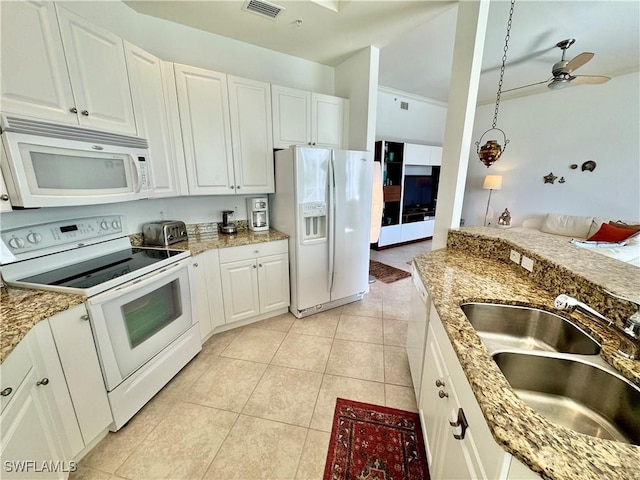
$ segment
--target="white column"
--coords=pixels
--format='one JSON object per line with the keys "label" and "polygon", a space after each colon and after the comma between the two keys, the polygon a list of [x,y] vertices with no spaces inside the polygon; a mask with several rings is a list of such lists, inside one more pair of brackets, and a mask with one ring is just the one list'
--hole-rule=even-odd
{"label": "white column", "polygon": [[432,249],[445,248],[448,229],[458,227],[461,215],[469,154],[472,143],[473,128],[485,35],[489,10],[490,0],[459,1],[450,90],[445,128],[442,166],[438,194],[438,200]]}

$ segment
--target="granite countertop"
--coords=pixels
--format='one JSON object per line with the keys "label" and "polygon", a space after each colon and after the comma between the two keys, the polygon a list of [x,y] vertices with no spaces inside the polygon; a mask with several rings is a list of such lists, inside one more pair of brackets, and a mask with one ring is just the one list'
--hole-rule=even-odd
{"label": "granite countertop", "polygon": [[[544,478],[563,479],[623,479],[640,478],[640,447],[584,435],[554,424],[528,407],[517,397],[460,308],[460,304],[468,301],[524,305],[552,311],[554,295],[523,273],[521,267],[513,267],[503,260],[478,256],[472,249],[454,248],[458,240],[454,239],[448,248],[417,256],[414,260],[418,271],[430,295],[494,438],[498,444]],[[618,339],[599,324],[575,313],[570,317],[589,331],[602,339],[602,358],[635,383],[640,384],[640,362],[626,359],[617,354]],[[470,236],[485,237],[481,231],[472,231]],[[502,237],[504,231],[497,235],[489,233],[488,237]],[[515,232],[510,234],[512,239],[518,237]]]}
{"label": "granite countertop", "polygon": [[[83,302],[85,298],[80,295],[60,293],[56,292],[8,287],[2,287],[0,301],[0,363],[4,361],[9,354],[26,335],[37,323]],[[272,229],[262,232],[239,229],[238,233],[230,235],[212,233],[210,229],[202,233],[191,233],[188,241],[178,243],[168,246],[172,249],[190,250],[193,256],[208,250],[240,246],[288,239],[287,235]],[[132,245],[140,245],[142,241],[142,236],[137,234],[130,236]]]}
{"label": "granite countertop", "polygon": [[240,230],[235,234],[221,234],[202,233],[190,234],[188,240],[170,245],[169,248],[174,249],[186,249],[190,250],[192,255],[196,255],[208,250],[241,246],[269,242],[289,239],[288,235],[273,229],[266,231],[256,232],[248,230]]}
{"label": "granite countertop", "polygon": [[39,322],[79,304],[84,301],[84,297],[80,295],[38,290],[32,290],[8,287],[2,287],[0,295],[0,364],[4,361],[9,354],[27,334],[31,328]]}

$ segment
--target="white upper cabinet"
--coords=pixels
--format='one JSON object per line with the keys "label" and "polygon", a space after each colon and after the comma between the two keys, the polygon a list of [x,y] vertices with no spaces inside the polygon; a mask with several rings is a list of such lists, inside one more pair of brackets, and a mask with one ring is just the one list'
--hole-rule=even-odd
{"label": "white upper cabinet", "polygon": [[271,193],[275,192],[271,108],[271,100],[270,85],[266,83],[232,76],[228,76],[228,86],[236,192],[240,194]]}
{"label": "white upper cabinet", "polygon": [[404,148],[404,164],[407,165],[436,166],[440,166],[442,161],[442,147],[405,143]]}
{"label": "white upper cabinet", "polygon": [[63,48],[57,21],[55,7],[52,2],[1,2],[1,28],[2,34],[1,51],[2,111],[46,118],[66,123],[78,124],[77,115],[71,111],[76,105],[73,96],[67,70]]}
{"label": "white upper cabinet", "polygon": [[235,193],[235,186],[233,168],[233,160],[227,88],[227,79],[225,74],[190,66],[174,64],[180,122],[182,131],[189,192],[192,195],[229,194]]}
{"label": "white upper cabinet", "polygon": [[272,86],[273,130],[274,148],[287,148],[291,145],[308,145],[311,141],[311,93],[304,91],[273,85]]}
{"label": "white upper cabinet", "polygon": [[[169,115],[169,103],[166,96],[172,90],[165,85],[165,77],[163,73],[163,63],[160,59],[132,44],[125,42],[125,50],[135,114],[135,118],[138,134],[148,140],[150,152],[150,162],[154,184],[154,197],[168,197],[177,196],[182,193],[179,185],[178,162]],[[175,97],[175,88],[172,84],[173,91]],[[172,80],[173,75],[167,77]]]}
{"label": "white upper cabinet", "polygon": [[114,34],[90,24],[82,18],[63,8],[56,8],[52,2],[2,2],[2,111],[27,115],[67,123],[131,134],[136,134],[131,97],[122,40]]}
{"label": "white upper cabinet", "polygon": [[72,87],[79,116],[79,123],[84,126],[134,134],[136,133],[132,103],[122,39],[110,32],[90,24],[83,18],[63,8],[58,8],[58,18]]}
{"label": "white upper cabinet", "polygon": [[330,148],[346,148],[347,144],[348,116],[349,101],[338,97],[308,92],[280,86],[272,85],[273,127],[274,148],[287,148],[292,145],[303,145],[322,146]]}
{"label": "white upper cabinet", "polygon": [[312,145],[333,148],[345,148],[347,143],[347,136],[345,132],[348,124],[348,100],[341,98],[327,95],[312,93]]}

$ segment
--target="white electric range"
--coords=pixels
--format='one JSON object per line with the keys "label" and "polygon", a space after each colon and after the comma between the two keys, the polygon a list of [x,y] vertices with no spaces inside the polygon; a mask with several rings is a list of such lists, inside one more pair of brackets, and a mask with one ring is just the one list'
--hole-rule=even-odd
{"label": "white electric range", "polygon": [[128,237],[122,233],[122,218],[116,214],[61,221],[16,228],[0,232],[3,280],[10,286],[74,293],[84,296],[90,322],[114,419],[114,430],[119,429],[183,367],[201,350],[198,326],[192,314],[188,267],[190,252],[165,248],[146,248],[132,247]]}

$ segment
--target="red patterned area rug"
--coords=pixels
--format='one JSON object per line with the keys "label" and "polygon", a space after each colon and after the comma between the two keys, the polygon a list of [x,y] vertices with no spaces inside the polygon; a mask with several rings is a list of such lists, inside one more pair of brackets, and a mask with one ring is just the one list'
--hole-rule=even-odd
{"label": "red patterned area rug", "polygon": [[411,412],[338,398],[334,415],[333,426],[323,480],[428,480],[429,477],[419,415]]}
{"label": "red patterned area rug", "polygon": [[410,277],[411,273],[405,271],[370,259],[369,274],[384,283],[392,283],[399,280]]}

